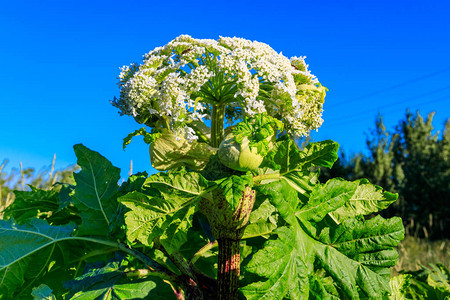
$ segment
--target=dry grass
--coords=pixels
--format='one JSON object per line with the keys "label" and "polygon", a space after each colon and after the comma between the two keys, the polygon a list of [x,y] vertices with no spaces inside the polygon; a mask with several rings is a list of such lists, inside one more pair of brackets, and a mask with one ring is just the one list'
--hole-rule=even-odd
{"label": "dry grass", "polygon": [[406,236],[402,243],[398,246],[399,258],[397,265],[393,269],[393,275],[398,274],[400,270],[411,271],[421,269],[421,265],[427,266],[431,263],[433,264],[440,263],[444,265],[448,268],[450,268],[450,240],[443,240],[431,241],[410,236]]}
{"label": "dry grass", "polygon": [[[0,220],[3,219],[3,211],[8,205],[12,203],[13,199],[14,199],[13,194],[10,190],[6,189],[1,183],[0,185]],[[7,160],[4,160],[2,164],[0,166],[0,175],[2,174],[3,170],[7,163]]]}

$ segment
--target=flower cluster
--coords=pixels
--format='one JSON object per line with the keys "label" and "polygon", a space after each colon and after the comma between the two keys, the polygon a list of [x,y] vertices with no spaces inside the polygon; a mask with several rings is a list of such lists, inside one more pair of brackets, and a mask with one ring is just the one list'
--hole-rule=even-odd
{"label": "flower cluster", "polygon": [[315,76],[310,73],[303,57],[288,58],[277,52],[268,45],[260,42],[237,38],[222,37],[218,40],[195,39],[183,34],[162,47],[158,47],[144,56],[143,64],[122,67],[119,79],[120,97],[112,102],[124,114],[132,116],[139,122],[155,128],[165,127],[177,134],[182,134],[190,140],[197,139],[196,133],[188,125],[194,121],[203,121],[211,117],[213,105],[219,105],[230,108],[237,113],[227,114],[228,122],[232,123],[245,115],[251,115],[264,112],[284,122],[286,131],[295,136],[304,136],[312,129],[316,129],[322,124],[321,113],[326,89],[322,87]]}

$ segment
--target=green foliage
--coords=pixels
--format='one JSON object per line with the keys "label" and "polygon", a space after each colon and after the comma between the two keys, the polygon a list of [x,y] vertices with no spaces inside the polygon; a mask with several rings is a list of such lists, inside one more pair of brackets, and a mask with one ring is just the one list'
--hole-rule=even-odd
{"label": "green foliage", "polygon": [[60,280],[68,277],[64,275],[65,270],[55,268],[54,263],[63,261],[68,258],[69,251],[65,245],[61,245],[63,241],[70,237],[74,229],[74,225],[53,226],[49,225],[45,220],[33,219],[27,225],[19,225],[10,220],[6,221],[0,220],[0,257],[2,257],[0,268],[0,278],[2,278],[0,285],[1,296],[7,299],[20,295],[24,295],[24,291],[31,292],[31,288],[39,285],[39,281],[43,278],[53,282],[56,276],[60,276]]}
{"label": "green foliage", "polygon": [[430,268],[423,266],[420,270],[416,271],[405,272],[404,274],[395,277],[391,280],[392,294],[391,299],[399,300],[402,299],[428,299],[445,300],[450,298],[450,272],[443,264],[430,264]]}
{"label": "green foliage", "polygon": [[235,211],[239,204],[242,197],[244,191],[246,187],[252,187],[253,183],[253,178],[249,175],[238,176],[234,175],[224,180],[221,180],[218,187],[222,192],[224,197],[230,206],[231,210]]}
{"label": "green foliage", "polygon": [[360,215],[369,215],[387,208],[398,199],[398,195],[383,191],[381,187],[370,184],[367,179],[362,179],[354,182],[357,186],[355,191],[351,198],[341,207],[331,214],[330,215],[338,222]]}
{"label": "green foliage", "polygon": [[43,284],[42,284],[35,288],[33,288],[31,295],[33,296],[33,300],[43,300],[41,299],[48,300],[56,300],[55,296],[53,295],[52,291],[47,285]]}
{"label": "green foliage", "polygon": [[238,123],[233,129],[234,140],[241,145],[244,139],[248,139],[249,143],[249,148],[256,148],[259,155],[265,156],[270,149],[269,145],[272,141],[272,138],[278,130],[283,131],[283,123],[277,119],[271,117],[266,114],[259,114],[253,118],[245,117],[243,122]]}
{"label": "green foliage", "polygon": [[81,144],[76,144],[74,149],[78,159],[77,164],[82,168],[79,173],[74,174],[76,185],[74,192],[73,198],[75,206],[80,210],[81,222],[79,229],[79,234],[84,235],[107,235],[111,225],[111,221],[120,208],[114,197],[119,187],[117,183],[120,177],[120,169],[115,167],[105,158],[96,152],[90,150]]}
{"label": "green foliage", "polygon": [[149,247],[154,238],[158,237],[169,253],[175,251],[183,244],[187,241],[187,229],[191,226],[193,213],[196,211],[191,198],[178,197],[174,195],[149,196],[138,192],[133,192],[119,198],[118,200],[126,206],[129,210],[125,215],[125,222],[127,226],[127,238],[133,244],[136,240]]}
{"label": "green foliage", "polygon": [[132,276],[132,272],[124,270],[124,262],[113,261],[108,263],[102,267],[98,268],[91,268],[81,276],[65,283],[65,287],[71,291],[70,299],[116,299],[142,299],[147,298],[165,300],[176,299],[172,289],[159,278],[132,280],[129,279],[130,275]]}
{"label": "green foliage", "polygon": [[[349,295],[353,298],[365,297],[380,298],[389,291],[390,267],[395,265],[397,257],[394,247],[402,240],[404,232],[400,218],[386,220],[380,217],[368,220],[349,218],[340,225],[333,222],[331,218],[325,219],[332,212],[343,206],[355,192],[357,184],[336,180],[323,185],[318,185],[311,195],[310,202],[300,208],[295,193],[287,193],[288,186],[277,182],[264,186],[265,192],[274,195],[269,198],[282,217],[291,226],[278,228],[274,233],[281,231],[277,240],[269,240],[244,269],[266,279],[261,282],[256,282],[242,288],[247,298],[280,299],[284,297],[292,299],[304,299],[308,297],[310,289],[309,284],[315,264],[324,269],[339,297]],[[296,262],[292,260],[292,256],[301,259]],[[320,282],[322,278],[315,278],[314,281]],[[272,193],[275,189],[279,193]]]}
{"label": "green foliage", "polygon": [[412,235],[434,239],[450,238],[450,212],[448,204],[450,200],[450,121],[446,122],[442,132],[435,132],[432,123],[434,113],[430,113],[425,120],[418,112],[415,116],[407,111],[405,119],[400,121],[393,131],[389,131],[385,128],[381,115],[376,119],[376,128],[368,135],[367,142],[369,156],[358,155],[349,160],[342,156],[340,162],[334,166],[331,171],[324,170],[323,181],[335,177],[341,177],[351,180],[366,178],[371,182],[399,194],[399,200],[383,212],[384,216],[401,216],[407,225],[407,232]]}
{"label": "green foliage", "polygon": [[9,173],[3,170],[7,165],[8,161],[4,160],[0,167],[0,219],[3,218],[3,212],[10,204],[14,203],[15,195],[20,191],[29,191],[31,186],[38,189],[47,190],[54,188],[58,190],[63,186],[74,184],[73,172],[79,169],[76,165],[60,170],[55,170],[54,167],[56,157],[55,155],[51,166],[37,170],[33,168],[22,168],[19,170],[15,168],[11,169]]}
{"label": "green foliage", "polygon": [[402,221],[396,217],[388,219],[373,215],[389,206],[398,197],[364,180],[349,182],[342,179],[333,179],[321,184],[317,179],[319,167],[330,167],[337,158],[338,145],[331,141],[312,143],[301,151],[290,137],[284,136],[273,143],[260,168],[251,172],[236,172],[223,166],[212,156],[202,173],[181,167],[149,176],[144,173],[133,175],[119,186],[119,170],[104,157],[80,144],[73,147],[81,170],[74,175],[75,185],[46,191],[35,188],[17,194],[17,202],[4,213],[8,220],[0,222],[0,298],[10,299],[38,297],[52,299],[127,299],[140,298],[163,299],[212,299],[217,297],[220,260],[223,255],[222,241],[228,239],[238,246],[235,254],[242,258],[241,296],[247,299],[386,299],[390,293],[390,273],[398,258],[395,248],[404,236]]}
{"label": "green foliage", "polygon": [[35,218],[45,219],[52,225],[61,225],[71,222],[79,223],[80,219],[78,215],[78,211],[71,202],[65,203],[59,198],[63,197],[72,191],[72,186],[63,186],[59,192],[55,190],[42,190],[32,186],[30,186],[31,191],[15,191],[15,201],[4,210],[4,218],[7,219],[11,218],[16,220],[19,223],[25,223],[28,219]]}
{"label": "green foliage", "polygon": [[149,133],[147,132],[145,127],[142,128],[137,130],[132,133],[128,134],[126,138],[124,138],[123,143],[123,148],[124,150],[129,143],[130,143],[132,138],[138,136],[142,135],[144,138],[144,142],[148,144],[152,143],[153,142],[159,138],[161,134],[160,132],[155,132]]}
{"label": "green foliage", "polygon": [[185,139],[177,136],[170,132],[162,131],[162,133],[158,133],[157,136],[151,144],[149,149],[152,166],[156,169],[162,171],[179,168],[180,167],[187,167],[194,170],[202,170],[208,162],[210,156],[215,153],[217,149],[209,146],[208,144],[202,143],[195,141],[189,142]]}

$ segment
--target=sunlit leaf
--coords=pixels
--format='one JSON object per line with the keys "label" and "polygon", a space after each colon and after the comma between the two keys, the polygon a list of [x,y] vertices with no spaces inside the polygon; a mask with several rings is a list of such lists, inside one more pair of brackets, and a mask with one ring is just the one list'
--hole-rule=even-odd
{"label": "sunlit leaf", "polygon": [[383,192],[382,188],[378,186],[370,184],[367,179],[362,179],[354,182],[358,184],[356,191],[348,201],[340,208],[330,213],[333,218],[339,222],[361,215],[368,215],[372,213],[381,211],[397,200],[398,195],[387,192]]}
{"label": "sunlit leaf", "polygon": [[120,178],[120,169],[115,167],[105,158],[98,153],[87,148],[80,144],[74,146],[75,153],[78,159],[77,163],[81,168],[80,172],[74,174],[76,185],[73,197],[76,206],[81,212],[82,221],[77,234],[84,235],[107,235],[110,227],[110,223],[116,212],[119,207],[119,205],[114,196],[118,189],[118,181]]}
{"label": "sunlit leaf", "polygon": [[164,197],[150,196],[137,192],[132,192],[117,199],[130,209],[125,215],[125,220],[127,227],[127,239],[131,242],[139,241],[145,245],[149,245],[155,237],[162,237],[161,242],[166,246],[170,252],[174,251],[186,241],[187,229],[191,226],[193,213],[196,211],[192,206],[193,198],[177,197],[174,195],[168,202]]}
{"label": "sunlit leaf", "polygon": [[[340,224],[334,223],[324,224],[327,214],[340,208],[350,199],[357,189],[358,184],[337,179],[315,187],[307,204],[302,206],[294,194],[287,190],[296,191],[286,184],[283,186],[282,181],[274,182],[258,188],[262,193],[266,194],[271,202],[290,226],[277,229],[274,234],[252,258],[244,270],[249,273],[259,276],[260,280],[243,286],[241,290],[248,299],[306,299],[310,297],[314,299],[360,298],[381,299],[390,293],[389,276],[391,267],[395,265],[398,255],[395,248],[404,237],[403,225],[400,218],[385,219],[378,217],[368,220],[350,218]],[[324,269],[321,273],[314,272],[314,266]],[[307,279],[317,275],[317,279]],[[296,284],[296,290],[292,287]]]}

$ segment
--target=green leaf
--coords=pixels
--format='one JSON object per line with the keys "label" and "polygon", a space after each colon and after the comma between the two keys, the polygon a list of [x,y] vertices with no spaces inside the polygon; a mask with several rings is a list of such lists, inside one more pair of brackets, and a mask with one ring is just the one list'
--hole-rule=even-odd
{"label": "green leaf", "polygon": [[249,224],[245,227],[244,234],[242,239],[254,238],[252,237],[262,236],[266,238],[277,228],[277,222],[278,216],[276,208],[272,205],[268,199],[266,199],[260,204],[258,208],[254,209],[251,214],[249,220]]}
{"label": "green leaf", "polygon": [[[313,265],[324,269],[329,292],[334,285],[339,293],[339,297],[356,299],[367,297],[371,299],[380,299],[389,292],[389,277],[390,269],[396,262],[397,254],[394,248],[402,240],[404,232],[399,218],[385,220],[380,217],[371,221],[362,221],[344,222],[339,229],[322,233],[320,241],[310,237],[299,224],[294,224],[289,227],[283,227],[281,235],[280,228],[273,232],[278,234],[277,239],[270,239],[265,243],[263,248],[255,254],[245,270],[263,278],[258,282],[254,282],[240,289],[248,299],[281,299],[285,297],[291,299],[307,299],[310,288],[305,278],[313,275]],[[321,293],[325,294],[322,279],[315,279],[312,295]],[[297,286],[298,295],[292,291],[294,282]]]}
{"label": "green leaf", "polygon": [[160,190],[164,189],[165,190],[169,189],[188,194],[193,195],[199,195],[211,185],[200,173],[194,172],[189,172],[182,168],[181,169],[168,171],[169,172],[162,172],[152,175],[146,179],[144,185],[148,187],[153,188]]}
{"label": "green leaf", "polygon": [[226,200],[231,206],[231,211],[235,211],[239,204],[243,196],[243,192],[247,186],[252,187],[253,185],[253,180],[251,175],[245,175],[239,176],[233,175],[224,180],[219,181],[219,188],[222,192]]}
{"label": "green leaf", "polygon": [[309,196],[314,187],[318,183],[318,179],[319,171],[308,171],[302,170],[304,171],[293,171],[286,173],[281,176],[286,182],[302,196],[303,200],[306,200]]}
{"label": "green leaf", "polygon": [[269,167],[273,169],[280,170],[280,174],[281,173],[289,172],[290,170],[294,170],[298,167],[301,157],[300,159],[299,151],[298,147],[293,140],[289,138],[281,140],[277,142],[272,150],[268,154],[266,158],[261,167]]}
{"label": "green leaf", "polygon": [[273,150],[269,153],[265,163],[263,163],[263,166],[267,166],[273,169],[279,169],[281,174],[296,170],[306,170],[313,166],[330,168],[338,158],[337,152],[339,147],[337,143],[330,140],[308,144],[304,150],[300,150],[293,140],[285,138],[277,142],[277,143]]}
{"label": "green leaf", "polygon": [[387,192],[383,192],[382,188],[378,186],[370,184],[367,179],[362,179],[354,182],[358,184],[358,185],[356,190],[352,197],[341,207],[329,214],[339,223],[345,220],[351,218],[361,215],[368,215],[375,212],[381,211],[397,200],[398,195]]}
{"label": "green leaf", "polygon": [[299,219],[304,220],[318,222],[322,220],[327,214],[343,206],[352,196],[356,190],[357,184],[355,183],[347,182],[341,179],[333,179],[322,185],[317,185],[312,192],[308,203],[297,212],[295,214]]}
{"label": "green leaf", "polygon": [[275,207],[278,211],[283,219],[290,224],[296,224],[295,213],[299,204],[298,195],[297,191],[291,188],[286,181],[282,180],[278,181],[256,187],[256,191],[266,196]]}
{"label": "green leaf", "polygon": [[422,266],[421,270],[405,272],[409,279],[410,284],[407,288],[407,290],[402,292],[407,296],[407,299],[430,299],[447,300],[450,296],[450,271],[442,264],[430,264],[430,268]]}
{"label": "green leaf", "polygon": [[267,241],[262,249],[255,254],[249,264],[244,268],[245,272],[249,272],[255,274],[264,278],[264,280],[252,283],[241,288],[240,289],[248,300],[257,299],[308,299],[309,283],[308,275],[313,265],[305,259],[307,258],[305,240],[303,240],[293,231],[286,227],[281,227],[273,232],[277,235],[277,239],[272,239]]}
{"label": "green leaf", "polygon": [[266,113],[261,113],[255,115],[251,117],[244,117],[243,121],[237,124],[233,129],[233,133],[235,141],[239,144],[243,143],[244,139],[248,139],[249,144],[248,145],[250,149],[255,148],[257,149],[257,153],[263,156],[267,154],[272,142],[276,137],[276,133],[278,130],[283,131],[283,123],[279,120],[267,115]]}
{"label": "green leaf", "polygon": [[435,291],[436,295],[443,296],[441,298],[450,297],[450,271],[442,264],[439,263],[435,265],[430,263],[431,271],[427,278],[427,282]]}
{"label": "green leaf", "polygon": [[208,144],[195,141],[189,142],[183,138],[177,137],[173,134],[169,132],[164,132],[157,140],[150,144],[150,157],[152,166],[156,169],[162,171],[173,169],[184,166],[197,171],[201,170],[205,167],[209,160],[210,156],[216,153],[217,149],[209,146]]}
{"label": "green leaf", "polygon": [[[68,203],[65,206],[61,207],[60,202],[60,194],[55,190],[44,190],[31,186],[30,185],[31,191],[14,191],[15,198],[11,205],[6,208],[4,214],[4,219],[12,218],[17,222],[21,224],[26,223],[30,219],[35,218],[46,219],[50,224],[59,225],[67,224],[72,221],[79,223],[79,218],[78,213],[74,207]],[[63,193],[67,189],[62,186]]]}
{"label": "green leaf", "polygon": [[53,295],[52,290],[51,288],[44,284],[42,284],[37,287],[33,288],[32,291],[31,295],[33,296],[33,300],[56,300],[56,297]]}
{"label": "green leaf", "polygon": [[317,257],[321,265],[333,278],[339,284],[339,288],[347,294],[353,297],[358,297],[358,290],[354,287],[359,286],[365,295],[376,299],[380,298],[385,293],[389,292],[389,280],[391,267],[395,266],[398,256],[395,248],[404,237],[404,229],[400,218],[383,219],[381,215],[369,220],[362,220],[350,219],[345,221],[336,228],[325,228],[321,233],[319,238],[321,243],[317,242]]}
{"label": "green leaf", "polygon": [[407,297],[408,289],[411,284],[410,279],[412,276],[408,274],[403,274],[391,278],[390,283],[391,290],[391,294],[389,297],[390,300],[406,300],[411,298]]}
{"label": "green leaf", "polygon": [[331,140],[321,141],[323,142],[310,143],[306,146],[304,150],[299,153],[300,157],[301,157],[299,162],[304,168],[308,168],[311,166],[317,166],[331,168],[338,157],[338,153],[339,145],[335,142]]}
{"label": "green leaf", "polygon": [[139,173],[131,175],[127,180],[127,181],[123,183],[120,187],[120,190],[119,190],[121,194],[125,194],[129,192],[137,191],[141,192],[143,188],[145,182],[148,176],[149,175],[145,172],[139,172]]}
{"label": "green leaf", "polygon": [[76,206],[81,212],[81,217],[82,221],[78,231],[78,235],[107,235],[109,231],[110,223],[120,206],[114,197],[119,188],[117,183],[120,178],[120,169],[115,167],[105,158],[97,152],[91,150],[80,144],[74,146],[75,153],[78,159],[77,163],[81,168],[81,172],[73,174],[76,182],[75,192],[73,196]]}
{"label": "green leaf", "polygon": [[334,282],[332,278],[326,274],[325,270],[321,269],[316,269],[310,278],[310,292],[309,299],[314,299],[321,300],[325,299],[330,300],[337,300],[341,299],[337,290]]}
{"label": "green leaf", "polygon": [[58,193],[53,190],[48,191],[39,189],[30,185],[31,191],[14,191],[15,198],[11,205],[6,208],[4,212],[4,219],[12,218],[19,223],[25,223],[28,219],[40,217],[44,219],[48,217],[54,211],[58,210],[59,203]]}
{"label": "green leaf", "polygon": [[345,221],[337,227],[332,229],[328,228],[324,229],[319,237],[320,241],[325,244],[332,245],[335,249],[352,258],[357,260],[367,266],[371,267],[375,270],[377,267],[394,266],[398,257],[397,251],[390,253],[385,251],[382,253],[384,257],[382,263],[378,261],[376,252],[393,249],[404,236],[404,230],[402,220],[397,217],[385,219],[380,216],[377,216],[371,219],[363,221],[359,221],[355,219],[349,219]]}
{"label": "green leaf", "polygon": [[167,250],[170,254],[178,249],[183,243],[187,241],[187,230],[192,224],[192,217],[195,210],[193,203],[194,197],[189,198],[177,196],[176,194],[171,194],[169,199],[162,196],[150,196],[137,192],[132,192],[117,199],[131,210],[125,214],[125,220],[127,227],[127,239],[132,243],[137,240],[148,247],[155,237],[161,237],[161,243],[169,248]]}
{"label": "green leaf", "polygon": [[149,245],[155,237],[160,237],[160,241],[169,253],[177,251],[182,244],[187,241],[186,233],[188,228],[192,227],[192,217],[195,211],[195,207],[193,204],[205,190],[211,186],[210,182],[204,179],[202,175],[196,172],[188,172],[183,168],[176,170],[171,170],[165,173],[161,172],[153,175],[146,179],[144,185],[144,193],[133,192],[119,198],[119,201],[126,205],[132,211],[125,213],[125,221],[127,225],[127,237],[130,242],[137,240],[145,245]]}
{"label": "green leaf", "polygon": [[[279,233],[280,228],[274,231],[277,235],[276,239],[270,238],[252,258],[244,270],[261,278],[258,282],[247,284],[241,290],[248,299],[283,299],[283,297],[291,299],[304,299],[310,298],[325,299],[348,298],[356,299],[368,297],[372,299],[380,299],[389,293],[389,276],[391,267],[395,265],[398,255],[395,248],[404,237],[404,229],[400,218],[385,219],[378,217],[365,221],[352,218],[346,220],[339,225],[329,218],[328,214],[343,206],[355,193],[359,183],[346,182],[341,179],[333,179],[322,185],[315,186],[306,205],[299,201],[296,190],[282,180],[257,187],[258,191],[265,195],[277,209],[281,217],[291,226],[283,227],[283,234]],[[324,274],[314,279],[313,266],[323,269]],[[290,284],[297,284],[296,293]],[[275,259],[272,263],[269,258]]]}
{"label": "green leaf", "polygon": [[[349,258],[340,252],[329,246],[321,246],[317,245],[316,254],[320,265],[322,266],[338,285],[341,296],[346,295],[350,298],[357,299],[368,297],[371,299],[380,299],[390,291],[389,285],[385,278],[379,275],[363,264]],[[382,261],[382,257],[378,260]]]}
{"label": "green leaf", "polygon": [[72,291],[72,295],[69,299],[87,299],[85,300],[98,299],[159,299],[163,300],[168,299],[176,299],[173,291],[168,284],[164,283],[160,278],[154,277],[131,281],[127,279],[127,274],[123,271],[119,262],[111,262],[100,268],[94,268],[89,270],[83,275],[65,283],[65,286]]}
{"label": "green leaf", "polygon": [[137,130],[132,133],[128,134],[126,138],[123,139],[123,148],[124,150],[129,143],[130,143],[132,138],[137,136],[142,135],[144,138],[144,142],[148,144],[152,143],[153,142],[160,137],[161,133],[159,132],[150,133],[146,132],[146,131],[145,127],[142,128]]}
{"label": "green leaf", "polygon": [[160,242],[164,247],[169,254],[171,254],[179,250],[183,244],[184,244],[188,241],[187,232],[192,225],[193,220],[193,216],[196,211],[196,206],[192,205],[189,205],[174,214],[172,220],[168,219],[164,225],[165,227],[168,222],[168,224],[166,228],[160,237]]}
{"label": "green leaf", "polygon": [[69,238],[74,229],[74,225],[54,226],[50,226],[46,221],[38,219],[33,219],[29,224],[19,225],[15,223],[11,219],[7,221],[0,220],[0,297],[12,298],[13,294],[19,291],[19,288],[23,291],[30,289],[39,278],[51,270],[50,265],[54,260],[55,252],[60,250],[59,243]]}

